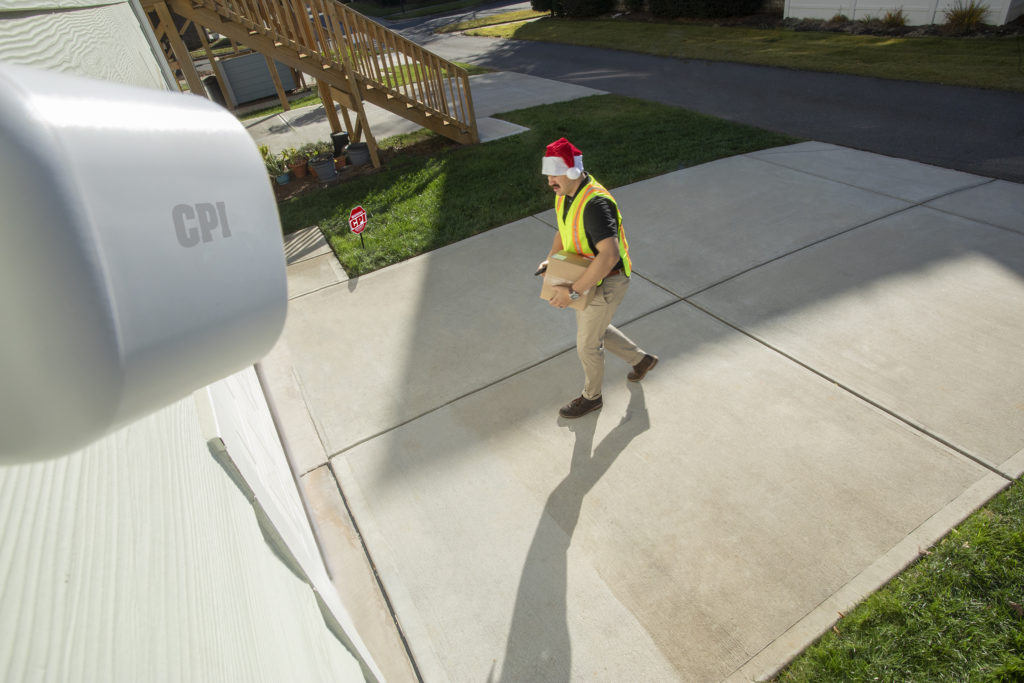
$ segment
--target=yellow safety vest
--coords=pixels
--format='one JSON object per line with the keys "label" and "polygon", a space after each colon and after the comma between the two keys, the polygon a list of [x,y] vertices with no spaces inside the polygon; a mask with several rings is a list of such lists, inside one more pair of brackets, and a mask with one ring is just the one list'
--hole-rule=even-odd
{"label": "yellow safety vest", "polygon": [[612,203],[616,210],[618,221],[618,241],[619,251],[623,264],[624,272],[627,276],[631,276],[631,262],[628,245],[624,231],[622,216],[612,195],[591,175],[588,182],[580,187],[567,215],[563,219],[565,196],[555,197],[555,209],[563,248],[581,255],[592,261],[596,255],[593,251],[585,232],[582,217],[587,203],[595,197],[605,197]]}

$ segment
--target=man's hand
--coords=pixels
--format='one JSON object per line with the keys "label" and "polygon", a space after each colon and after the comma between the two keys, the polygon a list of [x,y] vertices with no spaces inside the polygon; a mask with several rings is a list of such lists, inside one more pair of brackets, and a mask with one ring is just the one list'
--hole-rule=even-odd
{"label": "man's hand", "polygon": [[569,292],[570,286],[566,285],[558,285],[554,287],[555,292],[549,301],[549,305],[562,309],[567,308],[572,302]]}

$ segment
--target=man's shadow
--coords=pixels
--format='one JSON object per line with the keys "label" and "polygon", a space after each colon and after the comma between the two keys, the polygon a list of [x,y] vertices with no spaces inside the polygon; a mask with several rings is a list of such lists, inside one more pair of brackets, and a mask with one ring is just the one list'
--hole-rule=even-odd
{"label": "man's shadow", "polygon": [[610,431],[596,447],[592,447],[597,420],[584,418],[568,425],[576,436],[569,473],[556,487],[549,496],[527,555],[518,590],[500,680],[504,683],[543,681],[553,683],[571,680],[571,643],[567,614],[568,551],[579,517],[584,497],[602,477],[634,438],[650,427],[642,386],[630,383],[631,399],[624,415],[617,426]]}

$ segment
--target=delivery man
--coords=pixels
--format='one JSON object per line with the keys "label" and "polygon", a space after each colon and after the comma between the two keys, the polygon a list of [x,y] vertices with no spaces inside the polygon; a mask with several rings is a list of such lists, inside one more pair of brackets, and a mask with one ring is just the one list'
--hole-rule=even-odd
{"label": "delivery man", "polygon": [[[601,408],[605,348],[633,367],[626,378],[637,383],[658,363],[658,357],[645,352],[610,323],[629,286],[632,264],[620,214],[614,198],[596,179],[584,172],[581,152],[564,137],[547,146],[541,169],[555,195],[555,208],[558,226],[548,257],[563,250],[579,254],[590,260],[589,266],[577,280],[569,285],[556,287],[549,304],[563,309],[592,287],[597,287],[591,303],[581,310],[576,310],[577,326],[577,351],[586,377],[582,394],[560,409],[559,414],[565,418],[577,418]],[[546,269],[546,259],[540,267]]]}

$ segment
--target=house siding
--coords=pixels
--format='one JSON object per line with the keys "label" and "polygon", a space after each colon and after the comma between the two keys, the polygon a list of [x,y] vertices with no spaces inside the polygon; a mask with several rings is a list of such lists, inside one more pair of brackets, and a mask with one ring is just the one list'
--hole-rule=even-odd
{"label": "house siding", "polygon": [[[327,576],[253,367],[249,368],[133,423],[79,451],[48,460],[0,468],[0,669],[10,681],[360,681],[380,678]],[[156,89],[174,86],[137,1],[0,0],[0,57],[2,61]]]}

